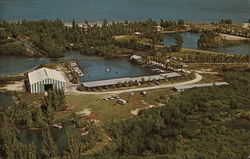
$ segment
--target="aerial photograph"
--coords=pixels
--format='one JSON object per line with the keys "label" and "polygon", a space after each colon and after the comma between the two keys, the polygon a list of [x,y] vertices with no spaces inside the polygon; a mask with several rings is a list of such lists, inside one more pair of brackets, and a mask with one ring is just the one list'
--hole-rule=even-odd
{"label": "aerial photograph", "polygon": [[0,0],[0,159],[250,159],[250,0]]}

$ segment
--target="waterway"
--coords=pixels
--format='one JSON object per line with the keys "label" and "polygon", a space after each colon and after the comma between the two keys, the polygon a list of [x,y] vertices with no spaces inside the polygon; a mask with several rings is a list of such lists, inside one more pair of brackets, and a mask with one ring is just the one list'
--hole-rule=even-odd
{"label": "waterway", "polygon": [[8,106],[14,103],[14,100],[9,96],[5,94],[1,93],[0,94],[0,106]]}
{"label": "waterway", "polygon": [[[41,129],[35,130],[34,130],[23,129],[19,130],[19,137],[20,141],[24,144],[31,144],[32,142],[35,144],[38,149],[42,148],[42,140],[43,142],[42,135],[42,131]],[[54,128],[50,128],[51,133],[53,138],[55,142],[55,143],[60,151],[62,151],[66,148],[67,144],[67,132],[72,129],[72,126],[65,124],[64,124],[62,129]]]}
{"label": "waterway", "polygon": [[[85,75],[81,78],[81,81],[91,81],[108,79],[124,77],[134,77],[148,75],[152,74],[153,72],[146,68],[144,68],[139,65],[134,64],[130,62],[128,57],[109,59],[101,57],[91,56],[84,56],[76,52],[67,52],[66,55],[67,59],[74,60],[76,60],[80,69],[84,72]],[[109,73],[107,70],[110,69]]]}
{"label": "waterway", "polygon": [[[123,77],[133,77],[147,75],[153,74],[149,69],[141,67],[140,65],[133,64],[130,62],[128,57],[117,58],[111,59],[101,57],[91,56],[86,56],[82,55],[78,52],[74,51],[65,51],[65,57],[69,60],[75,60],[79,64],[79,68],[86,74],[81,79],[81,81],[91,81],[107,79]],[[6,56],[0,56],[0,75],[4,75],[11,74],[21,73],[31,69],[43,63],[50,63],[55,61],[47,58],[30,58],[26,57]],[[61,61],[64,59],[58,59],[57,61]],[[110,69],[110,71],[106,72],[107,69]]]}
{"label": "waterway", "polygon": [[24,19],[29,20],[52,19],[60,18],[64,21],[72,21],[73,18],[78,21],[82,21],[86,19],[90,21],[101,21],[105,19],[116,21],[122,21],[126,20],[133,21],[144,20],[150,18],[157,20],[162,19],[174,20],[183,19],[187,21],[198,22],[206,22],[217,21],[224,18],[230,18],[235,22],[242,22],[249,19],[250,11],[250,0],[0,0],[0,19],[15,21]]}
{"label": "waterway", "polygon": [[[215,48],[209,49],[207,49],[213,51],[218,52],[227,53],[238,54],[245,55],[250,54],[250,42],[244,42],[239,44],[222,47]],[[183,32],[184,33],[180,33],[183,38],[184,44],[183,42],[183,47],[187,48],[191,48],[198,49],[197,42],[199,38],[199,33]],[[175,37],[174,39],[175,34],[164,34],[164,45],[174,45],[175,43]]]}

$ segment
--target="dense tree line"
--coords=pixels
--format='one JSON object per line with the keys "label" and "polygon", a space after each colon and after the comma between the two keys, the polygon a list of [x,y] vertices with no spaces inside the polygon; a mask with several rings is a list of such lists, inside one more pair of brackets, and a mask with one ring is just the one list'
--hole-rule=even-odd
{"label": "dense tree line", "polygon": [[[105,19],[101,26],[97,25],[98,24],[90,25],[86,20],[84,26],[80,27],[74,20],[72,23],[72,27],[66,27],[63,22],[58,19],[54,21],[45,20],[37,21],[30,21],[14,22],[0,21],[0,28],[4,28],[5,32],[0,34],[2,39],[7,40],[5,39],[9,37],[13,39],[18,39],[24,43],[29,43],[31,47],[41,52],[46,56],[51,57],[59,57],[63,56],[63,51],[66,49],[81,49],[83,54],[94,54],[102,56],[116,56],[133,51],[137,49],[148,49],[148,46],[145,46],[138,42],[137,40],[144,39],[149,39],[151,42],[151,46],[162,41],[162,36],[156,31],[155,26],[158,24],[152,20],[147,20],[143,22],[129,22],[125,21],[124,23],[119,22],[115,23],[116,22],[108,23]],[[142,35],[136,40],[127,41],[121,41],[117,42],[114,38],[115,35],[132,35],[136,32],[138,32]],[[0,48],[3,47],[1,44]]]}
{"label": "dense tree line", "polygon": [[160,26],[165,30],[170,31],[175,30],[186,29],[185,25],[185,21],[184,20],[172,21],[165,20],[161,19],[159,23]]}
{"label": "dense tree line", "polygon": [[235,55],[221,54],[211,55],[213,54],[208,54],[196,53],[196,55],[194,56],[184,56],[183,58],[184,62],[189,63],[249,63],[250,61],[250,56],[248,55]]}

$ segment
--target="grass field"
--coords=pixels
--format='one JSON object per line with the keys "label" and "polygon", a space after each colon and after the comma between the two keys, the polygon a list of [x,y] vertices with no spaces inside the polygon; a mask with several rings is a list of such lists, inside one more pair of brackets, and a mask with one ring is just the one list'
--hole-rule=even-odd
{"label": "grass field", "polygon": [[73,112],[77,112],[81,111],[85,109],[90,109],[91,113],[88,118],[91,118],[99,120],[103,122],[114,119],[120,119],[132,116],[131,112],[132,110],[144,108],[149,106],[150,105],[156,105],[167,102],[168,96],[175,94],[175,92],[170,89],[157,89],[159,90],[154,90],[148,91],[146,95],[142,95],[141,92],[134,92],[134,94],[128,93],[121,94],[120,97],[128,102],[127,104],[123,105],[118,104],[116,100],[105,101],[103,98],[108,96],[94,95],[72,94],[67,96],[66,99],[69,106],[67,109]]}

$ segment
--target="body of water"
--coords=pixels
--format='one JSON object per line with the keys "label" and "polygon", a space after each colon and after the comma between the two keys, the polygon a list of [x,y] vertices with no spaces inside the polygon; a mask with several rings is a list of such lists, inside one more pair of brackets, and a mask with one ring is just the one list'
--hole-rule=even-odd
{"label": "body of water", "polygon": [[[208,50],[219,52],[227,53],[238,54],[245,55],[250,54],[250,42],[244,42],[242,43],[233,45],[222,47],[215,48],[209,49]],[[197,42],[199,38],[199,33],[198,33],[182,32],[184,33],[180,33],[183,38],[184,44],[183,42],[183,47],[190,48],[198,49]],[[175,43],[175,37],[174,39],[175,34],[165,34],[164,37],[164,45],[174,45]]]}
{"label": "body of water", "polygon": [[[109,59],[101,57],[91,56],[86,56],[82,55],[78,52],[74,51],[69,51],[65,53],[65,58],[72,60],[76,60],[79,65],[79,68],[83,71],[85,75],[81,79],[81,81],[91,81],[107,79],[123,77],[134,77],[153,74],[149,69],[144,68],[139,65],[133,64],[130,62],[128,57],[117,58],[113,59]],[[50,59],[46,58],[33,58],[13,56],[0,56],[0,75],[14,74],[24,72],[29,70],[43,63],[48,63],[55,62]],[[59,59],[55,61],[61,61],[64,59]],[[107,69],[110,69],[110,71],[106,72]]]}
{"label": "body of water", "polygon": [[17,56],[1,55],[0,58],[0,75],[16,74],[24,72],[37,66],[44,63],[50,63],[51,61],[50,59],[44,58],[35,58],[21,57]]}
{"label": "body of water", "polygon": [[16,21],[25,19],[29,20],[52,19],[60,18],[64,21],[71,21],[75,19],[79,21],[86,19],[90,21],[101,21],[105,19],[116,21],[122,21],[126,20],[133,21],[144,20],[150,18],[157,20],[162,19],[174,20],[183,19],[187,21],[198,22],[206,22],[217,21],[223,18],[230,18],[236,22],[242,22],[249,19],[250,11],[250,0],[175,0],[0,0],[0,19]]}
{"label": "body of water", "polygon": [[[92,81],[108,79],[126,77],[134,77],[147,75],[151,75],[153,72],[148,69],[143,67],[140,65],[134,64],[130,62],[128,57],[109,59],[101,57],[91,56],[84,56],[80,54],[77,52],[67,52],[66,55],[67,59],[74,60],[76,60],[80,69],[84,72],[85,75],[81,78],[81,81]],[[110,69],[110,72],[106,72],[107,69]]]}
{"label": "body of water", "polygon": [[[42,131],[41,129],[35,130],[21,129],[23,130],[19,130],[19,135],[20,141],[24,144],[31,144],[33,141],[37,148],[41,149],[42,147],[42,141],[43,143],[42,135]],[[67,144],[67,131],[73,129],[72,126],[64,124],[62,129],[54,128],[50,128],[51,133],[53,138],[55,142],[55,143],[60,151],[62,151],[66,148]]]}
{"label": "body of water", "polygon": [[0,94],[0,106],[8,106],[14,103],[14,100],[9,96],[5,94],[1,93]]}

